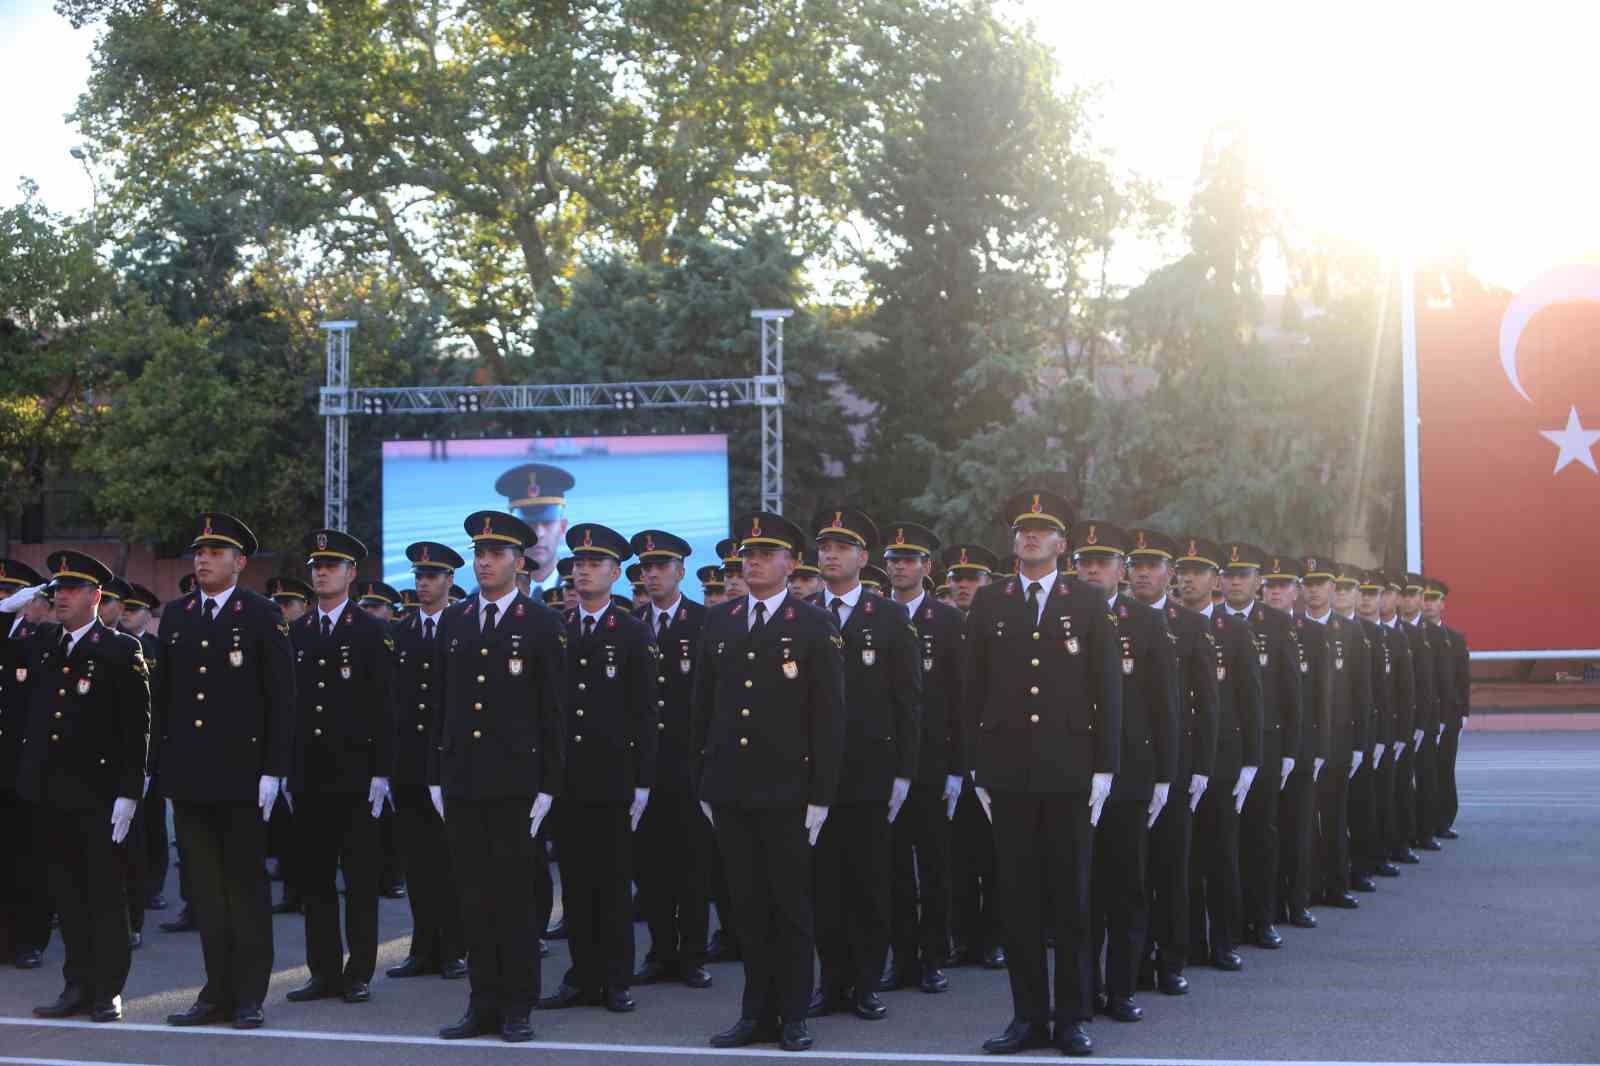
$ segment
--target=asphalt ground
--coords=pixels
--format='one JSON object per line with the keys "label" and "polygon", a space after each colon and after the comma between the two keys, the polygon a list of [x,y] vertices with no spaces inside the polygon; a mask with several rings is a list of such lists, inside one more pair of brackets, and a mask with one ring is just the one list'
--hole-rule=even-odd
{"label": "asphalt ground", "polygon": [[[1191,993],[1177,999],[1141,992],[1146,1019],[1134,1025],[1100,1019],[1092,1027],[1098,1062],[1169,1064],[1240,1062],[1579,1063],[1600,1061],[1600,742],[1600,734],[1468,734],[1460,757],[1461,837],[1364,897],[1357,912],[1319,908],[1317,930],[1281,929],[1287,944],[1279,951],[1245,949],[1242,973],[1190,968]],[[635,988],[639,1010],[626,1016],[591,1008],[535,1013],[536,1042],[509,1046],[494,1038],[446,1044],[434,1035],[465,1008],[466,984],[431,978],[391,980],[380,973],[403,957],[410,932],[405,901],[383,901],[380,922],[384,940],[370,1004],[289,1004],[283,994],[306,978],[300,917],[275,918],[277,964],[261,1030],[174,1030],[161,1019],[193,1001],[201,978],[198,935],[159,933],[153,912],[125,994],[126,1020],[121,1024],[41,1023],[28,1012],[60,991],[60,943],[54,938],[42,970],[0,970],[0,1062],[271,1066],[336,1063],[340,1066],[461,1066],[508,1062],[525,1055],[556,1066],[657,1061],[688,1065],[783,1056],[773,1047],[719,1053],[706,1048],[706,1037],[736,1020],[743,972],[738,964],[713,965],[714,987],[696,991],[678,985]],[[939,996],[908,990],[888,994],[889,1018],[874,1023],[833,1016],[811,1022],[817,1049],[800,1058],[846,1062],[954,1062],[983,1060],[979,1045],[1010,1020],[1005,974],[963,967],[949,971],[952,990]],[[546,990],[557,984],[567,962],[560,941],[542,968]],[[1018,1062],[1060,1060],[1049,1052],[1013,1057]]]}

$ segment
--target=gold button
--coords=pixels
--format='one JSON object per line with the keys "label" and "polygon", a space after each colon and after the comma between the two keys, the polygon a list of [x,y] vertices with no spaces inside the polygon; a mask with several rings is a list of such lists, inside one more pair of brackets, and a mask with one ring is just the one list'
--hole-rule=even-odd
{"label": "gold button", "polygon": [[573,740],[577,743],[581,743],[583,739],[582,735],[575,735]]}
{"label": "gold button", "polygon": [[487,648],[483,648],[479,650],[481,656],[487,656],[489,653]]}
{"label": "gold button", "polygon": [[748,689],[753,687],[753,680],[747,678],[744,682],[744,686]]}
{"label": "gold button", "polygon": [[578,708],[575,712],[576,717],[580,718],[584,716],[584,712],[582,708]]}
{"label": "gold button", "polygon": [[66,689],[58,689],[58,696],[64,697],[66,694]]}
{"label": "gold button", "polygon": [[326,666],[326,659],[318,659],[318,666]]}
{"label": "gold button", "polygon": [[99,765],[106,766],[107,760],[102,757],[99,761]]}
{"label": "gold button", "polygon": [[425,732],[425,725],[419,722],[416,726],[416,730],[419,732]]}
{"label": "gold button", "polygon": [[1040,720],[1040,716],[1037,714],[1030,714],[1030,722],[1034,723],[1038,723]]}
{"label": "gold button", "polygon": [[587,666],[588,662],[586,658],[580,658],[579,663],[580,666]]}
{"label": "gold button", "polygon": [[666,727],[665,722],[658,722],[658,731],[664,731]]}
{"label": "gold button", "polygon": [[747,659],[754,660],[757,654],[753,651],[749,651],[747,654]]}
{"label": "gold button", "polygon": [[200,647],[205,648],[209,647],[209,640],[202,640],[200,643]]}
{"label": "gold button", "polygon": [[203,675],[207,673],[207,667],[203,665],[199,666],[197,672]]}
{"label": "gold button", "polygon": [[1040,690],[1039,690],[1038,686],[1030,686],[1030,695],[1038,696]]}
{"label": "gold button", "polygon": [[63,713],[59,711],[56,711],[53,716],[56,719],[63,719]]}
{"label": "gold button", "polygon": [[740,737],[739,743],[741,747],[748,747],[749,741],[747,737]]}
{"label": "gold button", "polygon": [[477,683],[485,683],[486,679],[485,675],[477,675],[476,678]]}
{"label": "gold button", "polygon": [[658,676],[658,684],[665,684],[667,678],[663,675]]}
{"label": "gold button", "polygon": [[323,705],[315,705],[314,710],[318,713],[322,713],[324,708],[323,709]]}
{"label": "gold button", "polygon": [[1040,632],[1036,630],[1032,634],[1032,639],[1036,640],[1040,639]]}
{"label": "gold button", "polygon": [[193,722],[193,726],[198,729],[199,728],[203,728],[204,723],[203,719],[194,719]]}
{"label": "gold button", "polygon": [[1036,667],[1040,666],[1040,660],[1037,658],[1033,658],[1031,661],[1031,666]]}
{"label": "gold button", "polygon": [[749,708],[742,708],[740,712],[741,717],[749,718],[751,712]]}
{"label": "gold button", "polygon": [[482,702],[475,702],[473,705],[473,711],[482,711],[483,707]]}
{"label": "gold button", "polygon": [[582,682],[577,682],[577,689],[580,691],[586,691],[586,683]]}
{"label": "gold button", "polygon": [[70,667],[65,665],[61,668],[61,672],[64,674],[70,673]]}
{"label": "gold button", "polygon": [[198,692],[194,695],[197,702],[203,702],[206,698],[204,692]]}
{"label": "gold button", "polygon": [[479,730],[473,730],[472,735],[473,739],[481,739],[483,733]]}
{"label": "gold button", "polygon": [[322,734],[322,730],[319,728],[315,728],[313,731],[314,736],[320,737]]}

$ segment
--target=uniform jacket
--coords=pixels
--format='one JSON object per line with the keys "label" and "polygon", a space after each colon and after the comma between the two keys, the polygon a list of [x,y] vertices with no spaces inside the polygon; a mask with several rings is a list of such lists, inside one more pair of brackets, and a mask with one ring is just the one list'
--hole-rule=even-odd
{"label": "uniform jacket", "polygon": [[1470,717],[1470,654],[1465,636],[1459,631],[1445,626],[1450,639],[1450,645],[1456,661],[1453,675],[1456,687],[1456,701],[1455,708],[1458,718],[1450,724],[1452,728],[1460,728],[1464,723],[1464,719]]}
{"label": "uniform jacket", "polygon": [[1297,637],[1294,619],[1290,615],[1257,602],[1252,606],[1247,620],[1262,681],[1263,704],[1261,765],[1272,773],[1278,773],[1278,762],[1282,757],[1299,758],[1304,737],[1315,731],[1306,723],[1309,709],[1301,700],[1301,677],[1303,669],[1307,669]]}
{"label": "uniform jacket", "polygon": [[179,803],[256,803],[259,776],[288,776],[294,753],[294,657],[281,609],[269,599],[237,586],[211,623],[204,620],[202,592],[198,589],[165,605],[160,636],[163,653],[155,678],[150,762],[153,773],[160,772],[163,794]]}
{"label": "uniform jacket", "polygon": [[1437,732],[1437,724],[1440,718],[1434,642],[1420,620],[1416,624],[1400,622],[1410,645],[1416,696],[1416,712],[1413,722],[1414,730],[1422,730],[1425,736],[1430,736]]}
{"label": "uniform jacket", "polygon": [[693,694],[693,749],[699,757],[696,773],[701,801],[738,807],[767,808],[832,805],[838,794],[846,730],[842,640],[826,611],[787,593],[757,633],[749,632],[748,596],[707,609]]}
{"label": "uniform jacket", "polygon": [[1369,679],[1373,712],[1366,750],[1370,758],[1373,744],[1393,745],[1394,736],[1393,687],[1392,683],[1393,665],[1384,631],[1378,623],[1358,616],[1357,620],[1362,629],[1369,655]]}
{"label": "uniform jacket", "polygon": [[970,753],[962,725],[965,656],[964,620],[959,610],[925,595],[910,623],[916,632],[918,650],[921,657],[922,685],[921,737],[914,782],[943,787],[946,776],[965,776],[970,764]]}
{"label": "uniform jacket", "polygon": [[1403,625],[1397,624],[1393,627],[1386,625],[1381,626],[1389,657],[1390,671],[1390,706],[1392,722],[1392,740],[1410,745],[1414,730],[1416,693],[1410,645]]}
{"label": "uniform jacket", "polygon": [[442,785],[447,805],[452,797],[463,800],[532,799],[538,792],[558,796],[564,789],[566,671],[567,663],[566,633],[561,615],[519,591],[491,630],[484,631],[479,594],[448,607],[441,615],[433,672],[440,677],[439,708],[435,724],[436,750],[429,767],[429,783]]}
{"label": "uniform jacket", "polygon": [[368,614],[351,599],[345,602],[325,641],[321,634],[321,615],[315,605],[290,628],[296,661],[296,747],[288,783],[292,793],[367,795],[372,777],[393,777],[395,734],[392,688],[394,665],[387,625]]}
{"label": "uniform jacket", "polygon": [[27,708],[27,723],[17,771],[17,792],[33,803],[71,810],[107,809],[117,797],[142,799],[150,725],[150,695],[147,669],[138,640],[94,621],[65,658],[60,651],[64,628],[56,622],[42,623],[20,642],[23,654],[13,667],[13,679],[19,675]]}
{"label": "uniform jacket", "polygon": [[664,634],[658,636],[651,628],[654,616],[654,604],[639,609],[636,616],[646,627],[657,650],[656,703],[658,710],[655,788],[680,794],[692,791],[694,784],[694,763],[692,740],[692,700],[702,632],[707,610],[703,604],[680,597]]}
{"label": "uniform jacket", "polygon": [[433,640],[426,639],[423,613],[419,609],[391,629],[394,665],[390,691],[395,729],[393,784],[417,786],[427,784],[429,758],[433,750],[437,711],[441,687],[438,656],[439,636],[447,606],[436,619]]}
{"label": "uniform jacket", "polygon": [[635,788],[654,788],[660,716],[657,700],[658,653],[645,624],[613,603],[602,611],[589,638],[582,636],[582,614],[576,607],[565,612],[568,658],[566,786],[564,796],[588,804],[626,804],[632,801]]}
{"label": "uniform jacket", "polygon": [[1128,596],[1120,595],[1110,604],[1119,646],[1122,693],[1122,764],[1112,785],[1111,800],[1149,803],[1156,783],[1171,783],[1177,779],[1181,728],[1180,691],[1176,654],[1163,612],[1147,606]]}
{"label": "uniform jacket", "polygon": [[[12,627],[16,622],[16,614],[0,613],[0,790],[15,789],[16,773],[27,722],[26,679],[30,672],[26,664],[26,640],[39,628],[25,621],[18,624],[13,634]],[[23,671],[20,680],[17,672],[19,668]]]}
{"label": "uniform jacket", "polygon": [[1100,591],[1068,577],[1056,576],[1037,621],[1029,612],[1022,580],[1014,577],[980,588],[967,618],[964,727],[972,740],[976,785],[991,789],[1035,794],[1087,792],[1095,772],[1118,773],[1123,765],[1124,707],[1117,628]]}
{"label": "uniform jacket", "polygon": [[1457,706],[1460,695],[1456,680],[1457,656],[1450,629],[1440,624],[1428,622],[1424,627],[1433,650],[1435,690],[1439,716],[1435,719],[1435,730],[1440,722],[1447,728],[1457,728],[1462,716]]}
{"label": "uniform jacket", "polygon": [[1163,608],[1166,627],[1177,657],[1180,726],[1177,771],[1173,780],[1174,788],[1186,796],[1191,775],[1196,773],[1209,778],[1214,775],[1219,731],[1219,652],[1208,621],[1201,615],[1183,606],[1169,596]]}
{"label": "uniform jacket", "polygon": [[1251,628],[1245,620],[1231,615],[1220,605],[1213,608],[1208,622],[1214,647],[1218,695],[1218,740],[1213,775],[1216,786],[1236,782],[1242,766],[1262,767],[1263,749],[1263,674]]}
{"label": "uniform jacket", "polygon": [[1297,619],[1308,632],[1314,627],[1323,631],[1323,667],[1330,695],[1328,707],[1329,749],[1325,756],[1328,766],[1346,769],[1353,763],[1353,752],[1362,748],[1371,720],[1371,697],[1368,673],[1368,650],[1360,626],[1335,612],[1321,625],[1303,617]]}
{"label": "uniform jacket", "polygon": [[1292,632],[1297,651],[1303,728],[1299,750],[1292,753],[1300,764],[1309,769],[1315,757],[1331,762],[1334,748],[1334,722],[1332,658],[1329,652],[1327,628],[1307,620],[1302,614],[1295,614],[1292,619]]}

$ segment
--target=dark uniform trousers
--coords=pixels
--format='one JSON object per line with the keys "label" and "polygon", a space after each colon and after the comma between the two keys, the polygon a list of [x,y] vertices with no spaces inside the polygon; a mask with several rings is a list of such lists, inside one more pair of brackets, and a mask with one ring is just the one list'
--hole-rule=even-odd
{"label": "dark uniform trousers", "polygon": [[669,967],[694,968],[705,963],[709,931],[709,883],[714,845],[711,829],[692,793],[680,788],[665,790],[659,784],[652,794],[635,836],[637,871],[643,911],[650,933],[650,959]]}
{"label": "dark uniform trousers", "polygon": [[[370,982],[376,965],[378,930],[378,866],[380,857],[378,824],[364,795],[342,793],[315,793],[295,796],[299,887],[303,898],[308,960],[311,975],[334,983]],[[342,870],[344,878],[344,931],[349,947],[348,963],[344,957],[344,943],[340,937],[337,874]]]}
{"label": "dark uniform trousers", "polygon": [[129,927],[132,932],[143,932],[145,905],[148,899],[146,861],[146,814],[148,800],[141,798],[122,847],[123,855],[119,865],[124,872],[123,891]]}
{"label": "dark uniform trousers", "polygon": [[1436,833],[1451,829],[1458,813],[1458,798],[1456,780],[1456,767],[1462,724],[1458,719],[1454,724],[1448,724],[1436,742],[1436,812],[1434,826]]}
{"label": "dark uniform trousers", "polygon": [[821,986],[825,995],[842,995],[846,990],[875,991],[887,957],[890,923],[891,828],[885,803],[834,804],[819,834],[813,858],[816,939],[821,968]]}
{"label": "dark uniform trousers", "polygon": [[1415,780],[1416,747],[1410,734],[1403,738],[1406,745],[1404,752],[1395,762],[1393,785],[1393,822],[1390,842],[1391,854],[1396,855],[1404,853],[1415,839],[1417,823]]}
{"label": "dark uniform trousers", "polygon": [[563,982],[585,990],[623,991],[630,987],[635,958],[630,887],[632,871],[629,807],[623,803],[583,803],[567,795],[555,801],[560,810],[555,829],[562,873],[562,898],[573,965]]}
{"label": "dark uniform trousers", "polygon": [[[1162,973],[1181,974],[1190,952],[1190,870],[1195,814],[1190,810],[1187,786],[1181,794],[1175,783],[1156,823],[1149,831],[1149,854],[1147,864],[1147,892],[1150,902],[1148,926],[1140,955]],[[1207,794],[1216,786],[1208,783]]]}
{"label": "dark uniform trousers", "polygon": [[919,957],[926,968],[942,967],[949,950],[951,899],[951,827],[942,786],[914,783],[892,827],[891,939],[897,966],[907,966]]}
{"label": "dark uniform trousers", "polygon": [[714,809],[717,843],[727,859],[725,869],[744,957],[746,976],[741,1016],[746,1019],[804,1021],[813,989],[815,938],[811,893],[813,858],[807,838],[804,807],[746,808],[718,804]]}
{"label": "dark uniform trousers", "polygon": [[981,960],[985,951],[998,940],[995,911],[995,854],[994,831],[977,798],[973,781],[964,779],[951,827],[952,905],[953,935],[965,947],[965,958]]}
{"label": "dark uniform trousers", "polygon": [[1314,778],[1314,759],[1301,756],[1296,762],[1279,801],[1279,832],[1281,847],[1279,862],[1279,894],[1284,904],[1292,911],[1309,909],[1313,890],[1313,870],[1317,832],[1318,790],[1323,781],[1342,772],[1328,765]]}
{"label": "dark uniform trousers", "polygon": [[[1239,846],[1240,814],[1232,794],[1239,778],[1211,780],[1194,814],[1190,875],[1190,931],[1188,945],[1191,959],[1207,959],[1234,950],[1236,933],[1242,923],[1242,908]],[[1273,766],[1270,776],[1264,766],[1253,782],[1249,795],[1276,789],[1279,767]]]}
{"label": "dark uniform trousers", "polygon": [[1378,829],[1376,773],[1372,765],[1373,752],[1369,750],[1363,758],[1362,765],[1348,781],[1349,870],[1352,878],[1371,877],[1378,863],[1383,860]]}
{"label": "dark uniform trousers", "polygon": [[166,801],[159,788],[159,780],[153,778],[150,788],[140,806],[139,815],[144,821],[144,880],[146,901],[164,892],[169,871],[171,842],[169,838]]}
{"label": "dark uniform trousers", "polygon": [[1316,806],[1315,871],[1313,877],[1313,891],[1328,896],[1337,896],[1348,892],[1350,884],[1349,811],[1350,779],[1349,768],[1330,762],[1323,770],[1316,783]]}
{"label": "dark uniform trousers", "polygon": [[445,963],[465,957],[465,942],[460,905],[460,893],[449,852],[445,824],[434,809],[426,785],[399,785],[394,790],[398,842],[403,849],[407,872],[408,898],[413,924],[410,956],[426,963]]}
{"label": "dark uniform trousers", "polygon": [[194,916],[200,932],[207,980],[197,999],[228,1011],[264,1003],[273,959],[270,888],[263,863],[267,827],[255,803],[198,803],[174,802],[177,841],[191,885]]}
{"label": "dark uniform trousers", "polygon": [[[1089,824],[1088,792],[1039,794],[996,791],[991,793],[997,873],[996,911],[1009,961],[1008,970],[1016,1017],[1033,1023],[1089,1021],[1093,1018],[1093,982],[1089,932],[1080,922],[1090,911],[1095,831]],[[1044,891],[1039,876],[1041,866],[1053,901],[1056,928],[1054,1008],[1052,1012],[1045,945],[1039,936]],[[1109,801],[1102,810],[1101,826],[1112,809]],[[1142,819],[1138,836],[1144,838]]]}
{"label": "dark uniform trousers", "polygon": [[0,942],[0,961],[9,962],[18,954],[32,950],[43,950],[50,939],[48,873],[41,857],[44,853],[35,840],[38,829],[34,806],[10,787],[0,790],[0,854],[5,855],[5,869],[0,871]]}
{"label": "dark uniform trousers", "polygon": [[1415,782],[1415,812],[1414,839],[1419,842],[1433,837],[1439,821],[1441,806],[1438,785],[1438,759],[1439,755],[1437,727],[1430,724],[1424,728],[1424,735],[1413,763],[1413,771]]}
{"label": "dark uniform trousers", "polygon": [[121,994],[131,967],[128,915],[124,888],[128,872],[128,842],[112,844],[107,809],[63,809],[47,802],[37,805],[35,840],[41,853],[48,856],[48,882],[50,899],[58,913],[65,956],[63,975],[67,984],[81,984],[93,990],[95,997],[104,999]]}
{"label": "dark uniform trousers", "polygon": [[523,797],[471,800],[447,798],[445,822],[462,889],[461,906],[465,929],[470,983],[470,1006],[475,1010],[525,1018],[540,995],[539,931],[533,928],[532,887],[539,867],[546,862],[545,852],[529,834],[529,815],[535,796],[532,792]]}
{"label": "dark uniform trousers", "polygon": [[1096,990],[1112,997],[1132,997],[1136,990],[1137,969],[1143,953],[1150,913],[1146,882],[1150,832],[1146,827],[1149,800],[1107,800],[1094,834],[1092,898],[1094,919],[1093,942],[1096,950],[1105,945],[1104,986],[1100,985],[1100,967],[1095,967]]}
{"label": "dark uniform trousers", "polygon": [[1396,782],[1398,761],[1395,752],[1395,744],[1391,743],[1386,746],[1383,758],[1379,760],[1372,777],[1374,826],[1374,852],[1377,862],[1388,861],[1396,839]]}
{"label": "dark uniform trousers", "polygon": [[1263,928],[1276,920],[1280,897],[1281,866],[1286,849],[1283,840],[1288,828],[1280,824],[1280,814],[1288,809],[1290,792],[1295,785],[1300,766],[1298,761],[1286,784],[1282,786],[1281,760],[1287,754],[1277,750],[1271,743],[1263,742],[1263,766],[1247,797],[1239,818],[1239,857],[1242,924],[1230,927],[1230,933],[1237,940],[1244,922]]}

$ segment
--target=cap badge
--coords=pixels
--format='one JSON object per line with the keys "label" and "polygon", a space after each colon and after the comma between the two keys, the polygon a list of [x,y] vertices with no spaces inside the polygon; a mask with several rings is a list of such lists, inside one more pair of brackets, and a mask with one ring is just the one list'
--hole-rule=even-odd
{"label": "cap badge", "polygon": [[202,535],[207,536],[213,535],[212,518],[210,514],[204,515],[204,522]]}
{"label": "cap badge", "polygon": [[1098,543],[1096,527],[1093,523],[1089,526],[1085,541],[1087,545],[1094,545]]}
{"label": "cap badge", "polygon": [[1314,570],[1318,569],[1318,564],[1316,559],[1313,557],[1307,559],[1307,566],[1308,570]]}
{"label": "cap badge", "polygon": [[484,519],[480,535],[485,536],[492,535],[492,517],[486,515]]}
{"label": "cap badge", "polygon": [[1136,533],[1136,547],[1141,548],[1146,548],[1146,540],[1144,531],[1141,530]]}
{"label": "cap badge", "polygon": [[583,547],[592,547],[592,538],[590,529],[585,529],[584,533],[583,542]]}
{"label": "cap badge", "polygon": [[1188,547],[1188,555],[1198,555],[1197,544],[1196,540],[1190,539]]}
{"label": "cap badge", "polygon": [[761,528],[759,516],[753,516],[751,522],[751,526],[750,535],[752,538],[761,536]]}
{"label": "cap badge", "polygon": [[429,548],[425,545],[423,545],[420,551],[419,562],[430,562],[430,555]]}
{"label": "cap badge", "polygon": [[539,494],[539,484],[536,476],[530,476],[528,486],[528,496],[536,498]]}
{"label": "cap badge", "polygon": [[905,538],[903,528],[897,528],[895,544],[900,545],[905,545]]}
{"label": "cap badge", "polygon": [[966,548],[962,548],[960,551],[960,563],[964,565],[968,563],[968,552]]}
{"label": "cap badge", "polygon": [[1031,513],[1042,513],[1042,508],[1040,494],[1033,494],[1030,509]]}
{"label": "cap badge", "polygon": [[645,545],[647,551],[652,551],[656,550],[652,534],[647,533]]}
{"label": "cap badge", "polygon": [[316,536],[316,545],[319,550],[326,550],[328,545],[328,539],[326,533],[318,533]]}
{"label": "cap badge", "polygon": [[[1230,553],[1230,562],[1239,562],[1239,550],[1238,545],[1232,545]],[[1193,551],[1192,546],[1190,551]]]}

